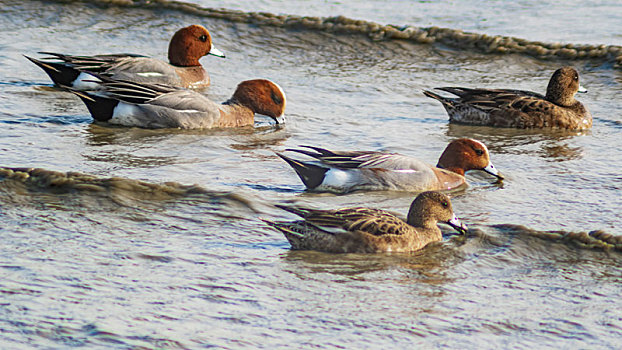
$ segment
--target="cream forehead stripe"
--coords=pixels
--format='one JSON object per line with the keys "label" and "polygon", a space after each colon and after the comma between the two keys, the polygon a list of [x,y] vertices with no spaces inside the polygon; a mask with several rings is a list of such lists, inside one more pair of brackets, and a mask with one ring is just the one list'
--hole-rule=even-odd
{"label": "cream forehead stripe", "polygon": [[488,150],[486,146],[481,142],[473,139],[470,139],[474,142],[480,145],[488,152]]}
{"label": "cream forehead stripe", "polygon": [[283,97],[283,113],[278,117],[284,117],[285,112],[284,112],[286,104],[286,96],[282,88],[276,83],[269,80],[270,81],[278,88],[281,93]]}
{"label": "cream forehead stripe", "polygon": [[269,79],[265,78],[259,78],[259,79],[267,81],[271,83],[278,88],[282,95],[284,100],[284,105],[286,101],[286,96],[284,90],[275,82]]}
{"label": "cream forehead stripe", "polygon": [[279,90],[281,93],[283,97],[284,101],[284,106],[286,102],[286,96],[283,90],[277,83],[273,82],[272,82]]}

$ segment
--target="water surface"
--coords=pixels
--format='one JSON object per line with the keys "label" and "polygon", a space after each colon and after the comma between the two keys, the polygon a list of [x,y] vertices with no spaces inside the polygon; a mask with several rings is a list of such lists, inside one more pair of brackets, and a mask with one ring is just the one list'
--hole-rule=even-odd
{"label": "water surface", "polygon": [[[80,345],[90,348],[195,348],[199,347],[250,348],[301,347],[391,348],[448,346],[453,348],[520,347],[615,348],[622,337],[621,254],[550,241],[497,228],[494,224],[521,224],[535,230],[604,231],[617,235],[621,226],[622,73],[609,65],[586,62],[543,61],[521,56],[488,55],[399,41],[374,42],[365,37],[256,26],[160,10],[93,7],[89,5],[0,0],[0,145],[2,166],[33,167],[164,183],[198,184],[204,191],[170,194],[131,187],[98,192],[30,185],[10,179],[0,181],[1,282],[0,323],[2,348],[63,348]],[[259,218],[292,218],[269,204],[296,202],[327,208],[363,204],[405,214],[414,194],[385,192],[359,193],[343,196],[305,193],[299,179],[273,152],[307,144],[347,150],[388,150],[416,156],[434,164],[447,143],[457,137],[472,137],[487,143],[494,163],[507,177],[501,186],[482,174],[469,174],[470,188],[452,196],[457,215],[477,232],[466,239],[450,238],[415,254],[343,255],[291,251],[283,236],[262,224]],[[81,54],[131,51],[165,59],[168,41],[174,30],[191,23],[203,23],[228,59],[202,58],[215,84],[207,92],[214,100],[225,101],[241,80],[263,77],[277,81],[287,93],[287,124],[275,127],[269,118],[258,118],[255,127],[212,131],[147,130],[93,124],[84,106],[74,95],[52,90],[47,76],[23,57],[41,50]],[[327,9],[315,3],[265,1],[245,10],[318,15],[340,14],[387,23],[445,26],[495,34],[509,34],[536,40],[620,44],[620,34],[606,25],[577,30],[562,18],[580,13],[588,24],[619,20],[620,5],[605,2],[574,4],[583,7],[569,13],[569,5],[545,9],[553,20],[549,31],[513,22],[510,16],[493,16],[496,8],[509,6],[520,19],[544,9],[494,1],[492,8],[453,2],[417,2],[397,12],[375,2],[326,2]],[[589,93],[578,97],[594,114],[594,128],[587,132],[531,131],[450,125],[440,104],[422,95],[421,90],[446,85],[509,87],[543,92],[552,72],[564,63],[576,66]],[[203,5],[235,7],[230,3],[195,2]],[[471,5],[480,10],[460,16]]]}

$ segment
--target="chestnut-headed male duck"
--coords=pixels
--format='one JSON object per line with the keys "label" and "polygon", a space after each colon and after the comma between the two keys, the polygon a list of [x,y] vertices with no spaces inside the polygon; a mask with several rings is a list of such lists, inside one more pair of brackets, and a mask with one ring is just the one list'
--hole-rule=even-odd
{"label": "chestnut-headed male duck", "polygon": [[195,91],[156,84],[143,84],[126,81],[121,81],[100,77],[101,89],[90,92],[86,91],[68,90],[81,98],[95,120],[119,125],[154,129],[161,128],[202,129],[247,126],[254,124],[254,114],[261,114],[272,118],[279,124],[279,119],[283,118],[286,102],[285,94],[277,84],[269,80],[263,79],[250,80],[241,82],[230,99],[221,104],[212,101],[207,97]]}
{"label": "chestnut-headed male duck", "polygon": [[41,60],[25,56],[45,71],[56,85],[70,87],[77,90],[93,90],[98,88],[97,78],[93,76],[89,72],[119,80],[124,80],[143,83],[164,84],[177,87],[192,88],[203,88],[210,85],[210,77],[198,60],[207,54],[225,58],[224,54],[213,46],[210,34],[206,28],[200,25],[192,25],[176,31],[170,42],[168,52],[169,63],[160,60],[144,56],[132,54],[111,54],[91,56],[78,56],[47,52],[39,52],[52,56]]}
{"label": "chestnut-headed male duck", "polygon": [[323,210],[298,207],[276,206],[302,217],[303,221],[289,222],[283,221],[275,222],[267,220],[262,220],[283,233],[290,243],[292,249],[301,250],[314,250],[333,253],[369,253],[392,252],[410,252],[420,250],[431,242],[442,241],[442,233],[436,223],[442,222],[447,223],[462,234],[467,234],[467,227],[461,223],[453,212],[451,201],[447,195],[437,192],[423,192],[417,196],[410,206],[406,222],[388,212],[382,210],[362,207],[346,208],[333,210]]}
{"label": "chestnut-headed male duck", "polygon": [[587,92],[579,83],[579,73],[574,67],[562,67],[554,72],[549,82],[545,96],[531,91],[504,89],[475,89],[459,87],[444,87],[436,89],[455,94],[457,98],[444,97],[430,91],[424,91],[425,95],[440,101],[447,112],[451,122],[470,125],[517,128],[553,128],[573,130],[584,130],[592,127],[592,116],[585,106],[574,98],[577,92]]}
{"label": "chestnut-headed male duck", "polygon": [[440,157],[436,167],[428,164],[416,158],[399,154],[371,151],[333,151],[317,147],[303,146],[310,150],[296,149],[290,149],[286,150],[304,154],[319,160],[315,162],[304,162],[276,153],[292,167],[309,190],[345,193],[356,190],[389,190],[418,192],[433,190],[450,190],[466,185],[465,172],[472,170],[482,170],[500,179],[504,178],[491,163],[487,147],[482,143],[476,140],[463,138],[452,141],[446,148]]}

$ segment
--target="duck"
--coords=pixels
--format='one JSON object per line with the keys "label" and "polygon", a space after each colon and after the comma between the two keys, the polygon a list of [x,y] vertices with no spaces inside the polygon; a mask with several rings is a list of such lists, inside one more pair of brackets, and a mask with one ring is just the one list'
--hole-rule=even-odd
{"label": "duck", "polygon": [[346,193],[357,190],[385,190],[418,192],[434,190],[451,190],[466,186],[465,172],[472,170],[482,170],[502,181],[504,177],[491,162],[487,147],[480,141],[467,138],[460,138],[450,142],[441,155],[436,166],[430,165],[416,158],[400,154],[375,151],[336,151],[310,146],[301,146],[306,149],[289,149],[285,150],[304,154],[318,160],[314,162],[307,162],[294,159],[277,152],[276,154],[293,168],[308,190],[320,192]]}
{"label": "duck", "polygon": [[285,93],[279,85],[267,79],[254,79],[241,82],[230,99],[220,104],[195,91],[158,84],[146,84],[112,79],[100,76],[101,89],[94,91],[81,91],[73,89],[67,89],[78,96],[85,104],[94,120],[118,125],[151,129],[167,128],[196,129],[224,128],[245,126],[254,124],[254,114],[261,114],[273,118],[277,124],[283,119],[286,103]]}
{"label": "duck", "polygon": [[579,84],[579,73],[575,68],[567,66],[558,69],[553,73],[544,96],[538,93],[524,90],[468,88],[460,87],[443,87],[435,89],[450,93],[458,97],[444,97],[433,92],[425,90],[423,95],[440,101],[448,114],[450,122],[471,125],[527,129],[552,128],[570,130],[585,130],[592,127],[592,116],[586,107],[575,98],[576,93],[587,93],[586,89]]}
{"label": "duck", "polygon": [[98,78],[90,73],[95,73],[115,79],[144,83],[156,83],[179,87],[201,89],[210,85],[210,76],[198,60],[204,56],[211,55],[224,58],[225,54],[213,46],[211,36],[208,30],[200,25],[191,25],[178,30],[171,39],[168,50],[168,62],[136,54],[109,54],[90,56],[79,56],[43,51],[38,53],[52,56],[38,59],[23,55],[29,60],[44,70],[57,86],[67,86],[77,90],[93,90],[99,87],[97,83]]}
{"label": "duck", "polygon": [[461,234],[466,234],[469,230],[454,214],[450,198],[445,194],[433,191],[428,191],[419,194],[412,203],[405,221],[384,210],[364,207],[352,207],[333,210],[324,210],[293,206],[276,205],[280,208],[300,217],[304,220],[292,222],[282,221],[277,222],[263,219],[266,224],[282,232],[294,250],[313,250],[331,253],[371,253],[394,252],[411,252],[420,250],[430,243],[442,240],[442,234],[437,224],[441,222],[448,224]]}

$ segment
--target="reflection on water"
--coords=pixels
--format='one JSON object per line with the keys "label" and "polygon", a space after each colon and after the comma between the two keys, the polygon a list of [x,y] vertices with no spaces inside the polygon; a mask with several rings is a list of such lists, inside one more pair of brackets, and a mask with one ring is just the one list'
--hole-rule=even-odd
{"label": "reflection on water", "polygon": [[[485,143],[489,149],[491,153],[508,154],[519,154],[524,153],[535,154],[543,158],[547,158],[551,161],[564,161],[582,159],[582,148],[570,146],[566,141],[571,139],[576,136],[589,135],[591,131],[584,131],[580,132],[563,130],[541,130],[498,128],[452,124],[447,125],[446,135],[453,138],[468,137],[477,139]],[[537,146],[537,151],[533,151],[533,146]]]}
{"label": "reflection on water", "polygon": [[453,278],[448,277],[446,270],[465,260],[464,254],[459,250],[459,246],[464,243],[464,240],[453,237],[450,241],[430,244],[420,251],[414,253],[368,254],[333,254],[311,251],[300,251],[292,250],[283,255],[299,278],[305,279],[310,277],[309,273],[320,274],[327,273],[350,278],[354,280],[365,280],[365,276],[372,273],[385,273],[392,270],[398,270],[403,276],[403,281],[409,283],[415,281],[435,285],[452,282]]}
{"label": "reflection on water", "polygon": [[[279,124],[278,125],[266,126],[257,126],[248,130],[253,132],[247,135],[242,132],[243,137],[232,137],[236,141],[230,145],[231,148],[240,151],[250,151],[258,149],[269,148],[276,146],[282,146],[285,140],[290,136],[287,132],[285,125]],[[267,157],[263,156],[260,158],[264,159]]]}

